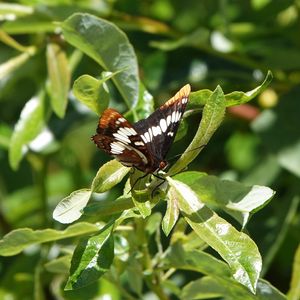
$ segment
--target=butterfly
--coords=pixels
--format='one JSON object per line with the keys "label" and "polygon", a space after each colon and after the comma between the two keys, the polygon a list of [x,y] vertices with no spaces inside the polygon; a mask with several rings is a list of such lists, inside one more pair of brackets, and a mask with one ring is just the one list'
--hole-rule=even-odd
{"label": "butterfly", "polygon": [[132,124],[127,120],[118,112],[111,108],[105,110],[99,120],[96,134],[92,138],[97,147],[103,150],[110,155],[114,157],[125,166],[133,167],[147,174],[152,174],[165,169],[168,164],[165,159],[170,148],[173,142],[188,101],[191,88],[189,84],[183,87],[170,99],[156,110],[148,117]]}

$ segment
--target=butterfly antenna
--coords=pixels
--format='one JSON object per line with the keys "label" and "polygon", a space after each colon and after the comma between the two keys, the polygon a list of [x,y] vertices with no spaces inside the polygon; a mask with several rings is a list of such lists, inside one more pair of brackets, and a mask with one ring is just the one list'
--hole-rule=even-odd
{"label": "butterfly antenna", "polygon": [[206,145],[205,143],[204,145],[202,145],[193,149],[183,152],[180,154],[178,154],[168,159],[168,161],[174,160],[176,158],[181,156],[182,154],[194,151],[199,149],[203,149]]}

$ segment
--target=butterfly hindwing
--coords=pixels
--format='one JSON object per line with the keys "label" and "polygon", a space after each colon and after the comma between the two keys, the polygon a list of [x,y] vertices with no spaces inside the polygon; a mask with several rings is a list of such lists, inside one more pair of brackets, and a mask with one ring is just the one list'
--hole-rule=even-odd
{"label": "butterfly hindwing", "polygon": [[139,135],[129,122],[120,114],[116,110],[109,108],[104,111],[99,121],[97,129],[97,134],[92,137],[92,139],[98,147],[102,149],[107,153],[113,156],[122,163],[127,166],[134,166],[138,168],[142,168],[150,162],[151,160],[145,144]]}

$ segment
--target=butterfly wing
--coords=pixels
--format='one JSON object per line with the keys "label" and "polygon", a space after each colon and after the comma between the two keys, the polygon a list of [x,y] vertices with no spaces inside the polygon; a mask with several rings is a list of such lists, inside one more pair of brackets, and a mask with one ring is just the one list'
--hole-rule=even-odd
{"label": "butterfly wing", "polygon": [[156,161],[154,163],[158,168],[159,162],[164,160],[171,146],[176,134],[183,114],[187,105],[190,92],[190,85],[188,84],[183,87],[170,99],[166,103],[161,106],[146,119],[136,122],[133,126],[139,134],[149,150],[156,157],[152,158]]}
{"label": "butterfly wing", "polygon": [[99,120],[97,130],[97,134],[92,137],[92,139],[97,146],[108,154],[113,156],[125,166],[132,166],[146,172],[147,170],[147,166],[151,165],[152,161],[146,146],[142,139],[132,125],[120,114],[115,110],[110,108],[105,110]]}

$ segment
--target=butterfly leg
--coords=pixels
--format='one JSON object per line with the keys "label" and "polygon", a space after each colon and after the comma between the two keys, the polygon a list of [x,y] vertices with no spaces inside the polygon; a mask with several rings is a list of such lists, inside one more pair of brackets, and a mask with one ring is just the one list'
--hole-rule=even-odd
{"label": "butterfly leg", "polygon": [[152,174],[153,176],[163,181],[161,182],[152,190],[151,194],[151,198],[154,198],[154,194],[159,187],[164,184],[166,180],[165,178],[160,176],[156,174]]}
{"label": "butterfly leg", "polygon": [[[135,181],[130,190],[128,193],[130,193],[134,188],[137,183],[142,179],[149,175],[147,172],[146,174],[140,177]],[[134,172],[133,170],[133,172],[132,175]]]}

